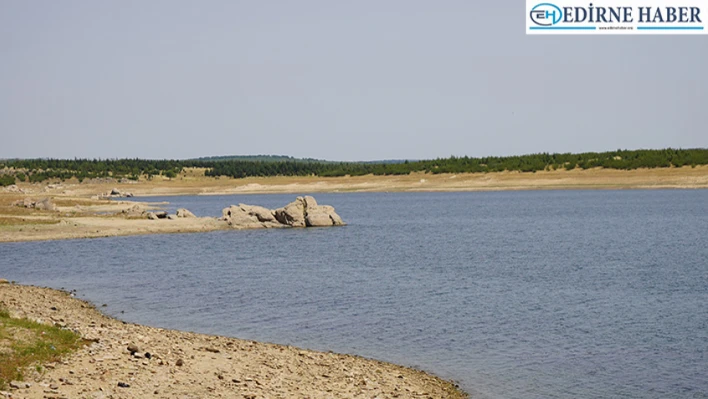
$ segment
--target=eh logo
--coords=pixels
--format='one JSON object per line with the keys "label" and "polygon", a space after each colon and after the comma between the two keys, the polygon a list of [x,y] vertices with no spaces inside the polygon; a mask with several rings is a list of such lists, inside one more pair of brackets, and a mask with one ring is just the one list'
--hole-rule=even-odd
{"label": "eh logo", "polygon": [[541,3],[532,8],[530,13],[530,17],[533,22],[537,25],[544,26],[550,26],[554,25],[560,21],[562,17],[562,13],[561,9],[557,6],[553,4],[549,3]]}

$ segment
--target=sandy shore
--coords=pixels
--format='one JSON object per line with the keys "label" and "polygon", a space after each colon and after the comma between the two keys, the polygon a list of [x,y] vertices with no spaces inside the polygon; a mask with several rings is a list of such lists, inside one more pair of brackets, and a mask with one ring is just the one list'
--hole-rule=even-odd
{"label": "sandy shore", "polygon": [[[481,174],[443,174],[437,175],[417,173],[403,176],[366,176],[330,178],[310,177],[272,177],[237,179],[204,177],[202,170],[189,170],[172,180],[157,178],[150,181],[90,183],[69,182],[49,184],[21,184],[13,191],[0,188],[0,242],[88,238],[146,234],[200,232],[228,229],[227,224],[212,218],[196,218],[176,220],[148,220],[120,215],[122,211],[137,205],[128,201],[111,201],[97,199],[97,195],[109,192],[114,188],[142,197],[155,196],[284,193],[300,194],[326,192],[417,192],[583,189],[708,189],[708,166],[678,168],[644,169],[628,171],[599,169],[566,171],[562,170],[531,173],[507,172]],[[57,211],[38,211],[22,209],[10,204],[26,198],[40,199],[49,198],[58,205]],[[223,203],[224,208],[233,204]]]}
{"label": "sandy shore", "polygon": [[[45,288],[0,283],[0,304],[8,308],[13,317],[24,317],[70,328],[94,343],[70,355],[62,362],[48,365],[38,373],[34,368],[25,375],[30,387],[7,392],[14,398],[272,398],[462,398],[466,396],[454,384],[413,369],[354,356],[320,352],[279,345],[149,327],[124,322],[105,316],[88,303],[71,297],[68,293]],[[133,356],[126,348],[132,344],[140,349]],[[119,382],[130,385],[126,388],[117,386]]]}

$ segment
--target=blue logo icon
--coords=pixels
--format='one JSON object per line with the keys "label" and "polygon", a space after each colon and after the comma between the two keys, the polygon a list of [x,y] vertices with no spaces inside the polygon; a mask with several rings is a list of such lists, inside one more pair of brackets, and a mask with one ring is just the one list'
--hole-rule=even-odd
{"label": "blue logo icon", "polygon": [[562,13],[561,9],[557,6],[553,4],[549,3],[541,3],[532,8],[530,13],[530,17],[533,22],[537,25],[542,26],[551,26],[561,21],[562,17]]}

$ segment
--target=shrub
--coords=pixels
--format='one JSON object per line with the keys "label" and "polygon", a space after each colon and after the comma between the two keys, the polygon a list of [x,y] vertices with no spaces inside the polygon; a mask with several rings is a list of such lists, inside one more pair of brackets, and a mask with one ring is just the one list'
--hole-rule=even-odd
{"label": "shrub", "polygon": [[10,175],[4,175],[0,176],[0,187],[3,187],[15,184],[16,182],[15,177]]}

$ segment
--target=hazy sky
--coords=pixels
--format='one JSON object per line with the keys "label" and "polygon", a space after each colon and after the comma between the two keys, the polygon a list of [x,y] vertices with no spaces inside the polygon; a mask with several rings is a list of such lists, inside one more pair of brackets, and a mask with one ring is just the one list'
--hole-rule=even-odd
{"label": "hazy sky", "polygon": [[0,0],[0,157],[112,157],[179,158],[233,154],[279,154],[337,160],[414,159],[456,155],[475,156],[613,150],[619,148],[708,147],[708,36],[582,36],[546,37],[525,35],[525,4],[520,1],[420,0],[296,1],[48,1]]}

